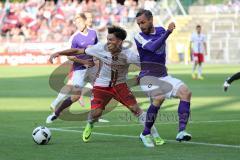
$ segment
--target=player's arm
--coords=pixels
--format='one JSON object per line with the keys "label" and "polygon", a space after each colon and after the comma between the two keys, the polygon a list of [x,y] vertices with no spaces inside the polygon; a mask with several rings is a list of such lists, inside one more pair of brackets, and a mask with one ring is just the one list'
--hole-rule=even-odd
{"label": "player's arm", "polygon": [[223,86],[224,88],[225,93],[227,91],[229,86],[230,86],[232,82],[237,80],[240,79],[240,72],[239,72],[237,73],[236,73],[230,77],[227,78],[227,81],[226,79]]}
{"label": "player's arm", "polygon": [[165,42],[168,37],[172,32],[175,28],[175,23],[171,22],[173,23],[170,23],[166,32],[160,37],[156,40],[154,41],[150,41],[143,45],[143,49],[150,50],[148,51],[154,52],[160,48]]}
{"label": "player's arm", "polygon": [[205,41],[203,44],[205,52],[205,55],[207,55],[207,45]]}
{"label": "player's arm", "polygon": [[140,67],[140,58],[138,54],[134,53],[134,51],[130,49],[128,50],[127,59],[127,63],[129,64],[133,64],[139,67]]}
{"label": "player's arm", "polygon": [[189,46],[190,50],[190,53],[193,54],[193,35],[192,35]]}
{"label": "player's arm", "polygon": [[67,56],[68,60],[81,64],[87,67],[92,67],[96,64],[91,60],[87,59],[88,60],[81,59],[74,56]]}
{"label": "player's arm", "polygon": [[51,55],[49,59],[50,62],[53,63],[53,59],[54,59],[59,56],[65,55],[66,56],[70,56],[78,54],[84,54],[85,53],[85,49],[81,49],[71,48],[72,49],[68,49],[58,52],[57,52]]}

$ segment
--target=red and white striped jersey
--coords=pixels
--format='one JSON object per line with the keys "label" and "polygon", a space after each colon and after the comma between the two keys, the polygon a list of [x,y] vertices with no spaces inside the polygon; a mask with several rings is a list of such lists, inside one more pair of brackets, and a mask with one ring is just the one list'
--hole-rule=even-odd
{"label": "red and white striped jersey", "polygon": [[112,54],[107,50],[107,46],[101,43],[97,44],[89,47],[85,50],[86,54],[93,56],[99,59],[101,64],[100,67],[94,86],[109,87],[114,86],[114,85],[126,82],[127,78],[128,69],[130,64],[138,64],[140,63],[139,56],[138,54],[129,49],[123,49],[118,55],[112,56]]}

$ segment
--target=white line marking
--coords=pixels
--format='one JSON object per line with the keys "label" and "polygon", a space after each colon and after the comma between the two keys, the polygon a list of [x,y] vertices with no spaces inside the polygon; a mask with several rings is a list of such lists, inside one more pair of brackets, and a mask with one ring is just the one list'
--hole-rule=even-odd
{"label": "white line marking", "polygon": [[[189,121],[190,124],[194,124],[209,123],[223,123],[236,122],[240,122],[240,120],[212,120],[210,121]],[[111,125],[100,125],[94,126],[95,128],[110,127],[128,127],[135,126],[139,126],[143,125],[138,123],[136,124],[127,124]],[[161,125],[167,125],[172,124],[176,124],[179,122],[159,122],[154,124]],[[77,126],[73,126],[69,127],[62,127],[60,128],[71,129],[79,128],[83,128],[85,127]]]}
{"label": "white line marking", "polygon": [[[183,142],[181,143],[188,144],[196,145],[211,146],[216,147],[229,148],[233,148],[240,149],[240,145],[236,145],[220,144],[216,144],[201,142]],[[114,134],[106,133],[92,132],[92,134],[103,136],[119,137],[130,138],[139,138],[138,136],[124,135]],[[78,130],[70,130],[59,128],[50,128],[50,130],[56,131],[67,132],[71,132],[82,133],[82,131]],[[166,140],[167,142],[174,143],[180,143],[174,140]]]}

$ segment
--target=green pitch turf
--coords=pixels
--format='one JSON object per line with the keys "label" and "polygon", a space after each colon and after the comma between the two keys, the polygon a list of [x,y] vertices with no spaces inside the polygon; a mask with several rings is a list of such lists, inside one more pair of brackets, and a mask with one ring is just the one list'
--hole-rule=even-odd
{"label": "green pitch turf", "polygon": [[[94,129],[95,134],[93,134],[89,143],[83,143],[81,132],[86,122],[73,121],[66,121],[58,120],[50,125],[45,125],[45,119],[50,114],[49,103],[56,97],[57,93],[49,87],[49,76],[56,67],[50,66],[37,67],[33,66],[12,67],[0,66],[0,160],[41,160],[45,159],[54,160],[64,160],[62,159],[75,160],[99,160],[104,159],[109,160],[113,159],[146,160],[190,160],[235,160],[240,159],[240,88],[239,82],[234,82],[227,93],[223,93],[222,85],[227,76],[235,72],[239,71],[239,65],[205,65],[204,70],[205,80],[192,80],[190,76],[191,70],[191,66],[179,65],[169,65],[169,73],[185,82],[189,87],[193,93],[191,107],[192,108],[191,119],[187,129],[193,136],[191,143],[181,143],[175,142],[175,137],[177,133],[177,112],[178,100],[166,100],[162,107],[157,120],[157,127],[162,137],[168,141],[165,145],[152,148],[145,148],[138,138],[143,127],[137,123],[136,118],[130,114],[126,108],[119,106],[113,111],[103,116],[103,118],[109,120],[109,123],[98,123]],[[49,144],[43,146],[37,145],[33,142],[31,134],[33,129],[39,125],[43,125],[52,129],[52,138]],[[75,113],[86,112],[89,107],[88,98],[85,98],[87,107],[81,107],[76,102],[70,110]],[[142,108],[146,109],[149,105],[147,98],[137,98]],[[135,93],[138,92],[138,88],[134,86]]]}

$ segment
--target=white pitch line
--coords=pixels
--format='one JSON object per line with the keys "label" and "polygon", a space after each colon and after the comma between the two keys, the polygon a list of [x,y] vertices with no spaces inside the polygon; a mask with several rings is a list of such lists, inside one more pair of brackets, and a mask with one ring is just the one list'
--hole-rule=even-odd
{"label": "white pitch line", "polygon": [[[212,120],[210,121],[189,121],[190,124],[194,124],[209,123],[223,123],[236,122],[240,122],[240,120]],[[143,124],[120,124],[118,125],[103,125],[93,126],[96,128],[111,127],[127,127],[136,126],[140,126]],[[156,123],[154,124],[161,125],[176,124],[178,124],[178,122],[158,122],[160,123]],[[77,126],[73,126],[71,127],[62,127],[60,128],[68,129],[83,128],[85,127]]]}
{"label": "white pitch line", "polygon": [[[225,148],[231,148],[240,149],[240,145],[236,145],[220,144],[216,144],[201,142],[183,142],[181,143],[188,144],[196,145],[209,146]],[[114,134],[106,133],[92,132],[92,134],[104,136],[118,137],[131,138],[139,138],[138,136],[124,135]],[[78,130],[70,130],[59,128],[50,128],[50,130],[56,131],[67,132],[71,132],[82,133],[82,131]],[[175,140],[166,140],[167,142],[174,143],[180,143]]]}

